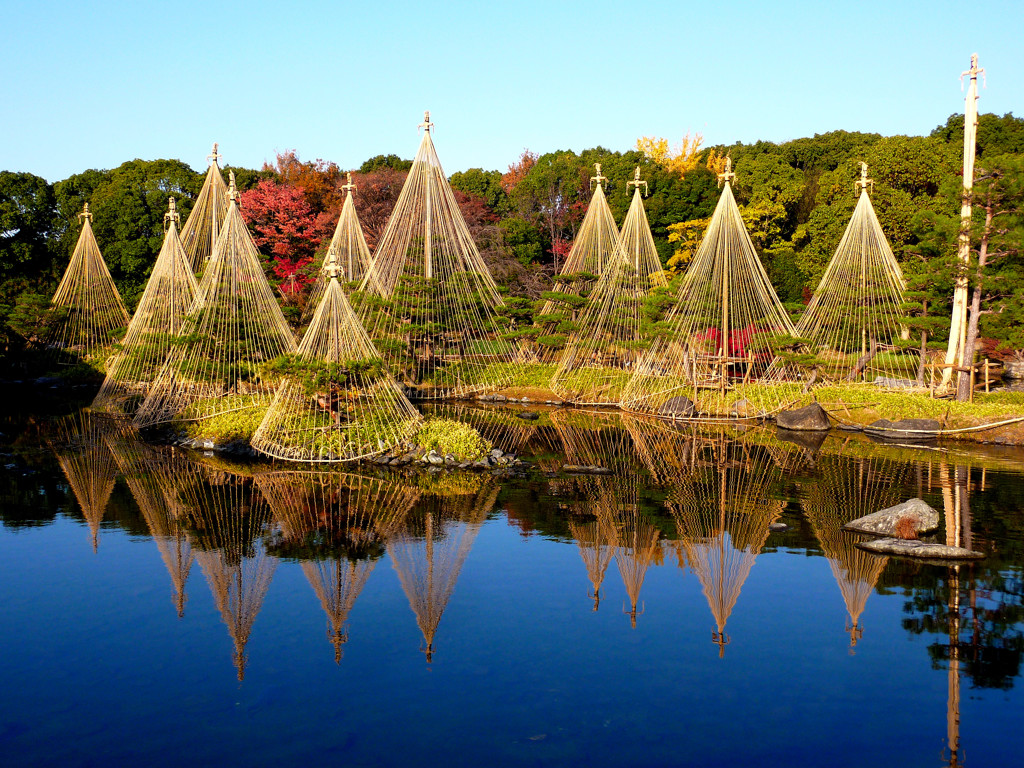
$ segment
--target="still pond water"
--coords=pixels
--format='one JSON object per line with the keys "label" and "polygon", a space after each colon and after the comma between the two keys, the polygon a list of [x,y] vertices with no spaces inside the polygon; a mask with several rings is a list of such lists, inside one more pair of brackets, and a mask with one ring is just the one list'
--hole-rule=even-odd
{"label": "still pond water", "polygon": [[[503,447],[529,460],[529,470],[424,473],[378,467],[349,473],[289,471],[284,465],[234,464],[139,443],[115,423],[78,416],[55,421],[18,413],[0,425],[4,469],[0,486],[0,765],[24,765],[473,765],[802,765],[1019,766],[1024,716],[1024,452],[883,446],[835,432],[820,445],[787,443],[768,430],[684,431],[621,415],[554,411],[530,423],[510,411],[450,409]],[[916,495],[944,514],[937,538],[985,551],[988,558],[971,566],[928,565],[863,553],[842,523]],[[564,464],[608,466],[610,475],[570,475]]]}

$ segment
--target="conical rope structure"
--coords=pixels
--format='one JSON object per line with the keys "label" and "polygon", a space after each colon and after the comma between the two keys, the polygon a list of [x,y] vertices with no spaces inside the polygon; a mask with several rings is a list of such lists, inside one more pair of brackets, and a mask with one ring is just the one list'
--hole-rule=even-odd
{"label": "conical rope structure", "polygon": [[641,280],[646,282],[649,288],[667,287],[668,282],[656,248],[640,190],[641,184],[647,190],[647,182],[640,178],[640,168],[636,167],[633,181],[627,182],[627,187],[631,186],[635,187],[631,203],[619,233],[625,259],[632,267]]}
{"label": "conical rope structure", "polygon": [[770,458],[755,447],[722,439],[717,445],[706,447],[704,466],[694,475],[681,481],[670,494],[667,504],[673,515],[691,569],[696,572],[716,623],[712,636],[721,656],[730,640],[726,632],[726,625],[749,573],[769,534],[769,526],[779,518],[785,503],[770,496],[770,484],[780,475]]}
{"label": "conical rope structure", "polygon": [[352,461],[387,451],[412,436],[422,419],[390,374],[352,309],[338,279],[339,269],[335,254],[330,254],[327,269],[330,281],[295,356],[287,356],[280,367],[283,376],[270,407],[250,441],[254,449],[269,456],[300,462],[333,462]]}
{"label": "conical rope structure", "polygon": [[205,477],[198,473],[182,495],[188,506],[197,560],[208,583],[217,608],[228,630],[234,646],[233,657],[239,681],[243,680],[247,663],[246,648],[256,619],[278,564],[277,558],[268,556],[262,539],[269,534],[272,520],[269,507],[262,495],[253,489],[250,478],[218,472]]}
{"label": "conical rope structure", "polygon": [[432,124],[427,113],[421,145],[359,291],[359,316],[399,383],[416,390],[417,398],[457,397],[501,386],[512,379],[517,364],[514,349],[501,335],[504,330],[495,309],[503,305],[498,289],[472,238],[439,162],[431,137]]}
{"label": "conical rope structure", "polygon": [[296,351],[295,341],[265,276],[258,254],[237,207],[237,194],[232,173],[229,207],[215,248],[200,282],[196,299],[178,334],[172,351],[135,416],[134,425],[141,427],[167,422],[176,417],[200,421],[233,411],[251,410],[269,405],[276,388],[276,379],[264,375],[263,366],[279,356]]}
{"label": "conical rope structure", "polygon": [[837,582],[849,615],[846,631],[850,636],[851,652],[864,634],[860,619],[867,601],[887,563],[889,558],[859,549],[856,545],[861,538],[856,535],[842,530],[843,525],[855,519],[895,505],[901,500],[898,475],[907,468],[895,462],[879,458],[849,458],[842,456],[824,456],[818,463],[818,477],[803,489],[802,506]]}
{"label": "conical rope structure", "polygon": [[54,316],[42,335],[44,344],[56,353],[62,361],[73,362],[74,358],[104,361],[129,322],[129,317],[98,246],[91,226],[92,216],[87,203],[79,217],[82,221],[82,229],[71,258],[51,302]]}
{"label": "conical rope structure", "polygon": [[116,482],[118,472],[115,461],[104,439],[113,426],[107,419],[95,417],[84,410],[56,421],[48,434],[47,441],[57,459],[90,530],[93,552],[98,550],[99,529]]}
{"label": "conical rope structure", "polygon": [[850,222],[805,311],[796,326],[796,335],[808,341],[811,351],[820,361],[824,380],[861,380],[903,387],[914,385],[921,354],[902,341],[906,328],[901,323],[903,298],[906,287],[904,277],[876,216],[868,194],[867,166],[862,163],[859,199]]}
{"label": "conical rope structure", "polygon": [[630,263],[620,259],[608,264],[590,294],[586,306],[578,317],[578,327],[570,336],[549,385],[551,390],[564,401],[580,405],[618,405],[635,368],[649,345],[643,329],[643,303],[648,291],[647,278],[642,278]]}
{"label": "conical rope structure", "polygon": [[384,554],[386,543],[419,497],[419,490],[406,485],[358,474],[307,472],[275,472],[256,476],[256,482],[269,503],[280,534],[280,541],[272,548],[276,555],[300,558],[302,569],[320,602],[328,621],[328,638],[335,650],[335,662],[340,662],[348,635],[346,626],[350,612],[377,562]]}
{"label": "conical rope structure", "polygon": [[186,315],[193,305],[197,290],[197,283],[177,233],[179,218],[173,196],[169,201],[169,212],[165,214],[166,230],[162,248],[118,352],[108,361],[106,377],[92,404],[94,410],[130,415],[148,392],[151,385],[172,351],[174,339],[181,330]]}
{"label": "conical rope structure", "polygon": [[597,176],[590,178],[595,187],[588,208],[563,267],[535,320],[538,329],[536,356],[541,363],[552,363],[559,359],[573,332],[582,326],[579,319],[587,304],[587,299],[598,280],[612,264],[626,261],[616,224],[602,186],[608,179],[602,175],[600,164],[595,164]]}
{"label": "conical rope structure", "polygon": [[772,367],[772,377],[764,376],[773,360],[776,339],[793,336],[794,329],[771,284],[746,231],[729,182],[735,176],[729,169],[719,176],[724,180],[724,189],[703,240],[681,284],[674,307],[667,321],[669,333],[655,340],[639,364],[621,399],[623,408],[675,419],[710,419],[759,418],[781,398],[799,395],[799,385],[775,383],[787,373],[784,367]]}
{"label": "conical rope structure", "polygon": [[218,144],[214,143],[212,153],[207,158],[210,162],[204,183],[180,234],[183,249],[187,255],[190,268],[197,275],[203,272],[217,242],[229,205],[229,190],[223,179],[218,162],[221,156],[218,152]]}
{"label": "conical rope structure", "polygon": [[433,660],[435,636],[441,619],[455,588],[456,582],[472,544],[496,500],[499,489],[490,476],[449,474],[421,478],[423,495],[407,517],[405,526],[398,531],[389,545],[389,553],[424,639],[427,663]]}
{"label": "conical rope structure", "polygon": [[303,319],[311,317],[322,298],[330,281],[328,270],[332,257],[339,271],[338,276],[343,283],[361,282],[366,274],[371,262],[371,256],[357,214],[353,199],[353,192],[358,188],[352,182],[350,173],[348,173],[348,181],[342,188],[347,192],[340,217],[326,254],[316,281],[310,290]]}
{"label": "conical rope structure", "polygon": [[175,449],[153,446],[140,441],[137,434],[127,422],[120,422],[106,437],[106,442],[133,497],[141,512],[172,581],[174,603],[178,617],[182,619],[187,598],[185,587],[196,557],[188,534],[187,512],[178,495],[179,491],[196,468],[190,461],[175,453]]}

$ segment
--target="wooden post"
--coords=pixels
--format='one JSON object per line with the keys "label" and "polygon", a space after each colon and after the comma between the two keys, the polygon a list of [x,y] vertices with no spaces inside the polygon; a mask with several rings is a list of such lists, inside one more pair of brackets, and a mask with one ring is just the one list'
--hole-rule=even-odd
{"label": "wooden post", "polygon": [[990,394],[990,371],[989,366],[990,364],[988,358],[985,358],[984,363],[984,370],[985,390],[986,394]]}
{"label": "wooden post", "polygon": [[969,402],[974,403],[974,398],[976,383],[976,378],[977,366],[972,364],[969,368],[970,384],[970,397]]}
{"label": "wooden post", "polygon": [[965,100],[963,175],[962,202],[958,255],[958,270],[956,276],[950,334],[942,377],[943,387],[949,384],[955,366],[962,366],[969,361],[963,360],[967,322],[968,284],[967,275],[970,253],[971,193],[973,183],[978,119],[977,104],[977,75],[985,71],[978,67],[978,54],[972,54],[970,69],[961,74],[961,83],[966,75],[970,80]]}

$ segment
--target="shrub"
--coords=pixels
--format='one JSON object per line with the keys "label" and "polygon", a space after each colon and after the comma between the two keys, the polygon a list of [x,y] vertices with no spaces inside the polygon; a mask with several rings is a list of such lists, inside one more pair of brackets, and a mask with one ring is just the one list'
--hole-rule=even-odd
{"label": "shrub", "polygon": [[431,419],[423,424],[415,440],[425,451],[433,450],[443,456],[452,454],[461,462],[477,460],[488,454],[493,447],[491,443],[483,438],[474,428],[461,422],[447,419]]}

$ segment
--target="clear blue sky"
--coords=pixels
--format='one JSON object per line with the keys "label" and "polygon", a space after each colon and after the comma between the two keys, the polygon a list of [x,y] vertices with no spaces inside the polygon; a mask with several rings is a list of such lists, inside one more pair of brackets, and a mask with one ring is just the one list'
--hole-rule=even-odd
{"label": "clear blue sky", "polygon": [[0,169],[29,171],[55,181],[89,168],[110,168],[130,159],[178,158],[201,170],[211,143],[218,140],[226,163],[256,168],[281,150],[295,149],[303,159],[327,158],[348,169],[377,154],[414,155],[423,109],[431,109],[438,151],[447,173],[474,167],[505,169],[526,147],[538,152],[599,146],[627,151],[640,135],[661,135],[676,141],[689,130],[703,133],[706,144],[790,139],[838,129],[921,135],[964,108],[958,77],[976,51],[989,76],[980,111],[1024,115],[1024,2],[710,2],[487,2],[389,2],[382,0],[351,2],[191,2],[61,2],[4,0],[0,17]]}

